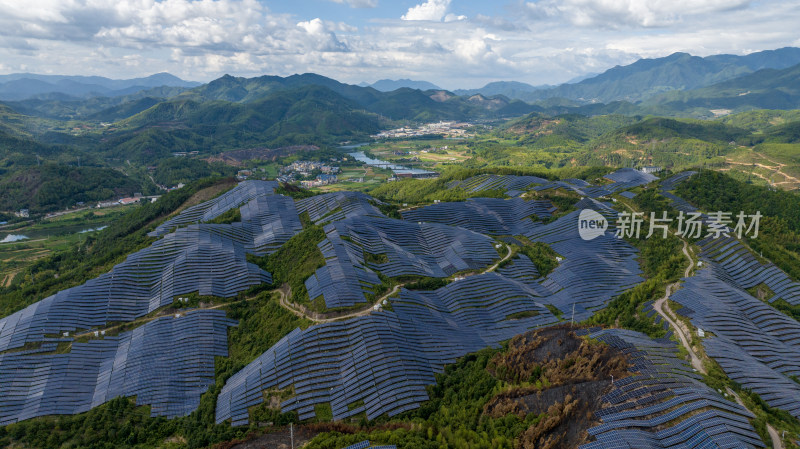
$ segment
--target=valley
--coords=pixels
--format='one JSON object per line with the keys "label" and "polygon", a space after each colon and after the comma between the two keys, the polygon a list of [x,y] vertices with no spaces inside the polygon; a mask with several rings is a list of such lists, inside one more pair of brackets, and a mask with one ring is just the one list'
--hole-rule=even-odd
{"label": "valley", "polygon": [[[129,80],[70,77],[0,78],[0,446],[24,448],[158,448],[301,447],[309,449],[533,448],[800,447],[800,118],[797,87],[798,49],[786,48],[740,56],[675,54],[616,67],[576,82],[551,87],[499,82],[477,89],[452,89],[407,79],[355,86],[312,73],[283,76],[226,76],[194,84],[163,74]],[[714,231],[714,212],[758,214],[757,234]],[[689,214],[697,214],[708,233],[685,236],[681,227]],[[641,235],[625,234],[624,214],[640,218]],[[588,238],[586,213],[603,226]]]}

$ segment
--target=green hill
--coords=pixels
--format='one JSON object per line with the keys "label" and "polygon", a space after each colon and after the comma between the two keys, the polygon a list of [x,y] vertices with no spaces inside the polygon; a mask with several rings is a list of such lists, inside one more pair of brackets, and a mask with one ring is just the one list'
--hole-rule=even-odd
{"label": "green hill", "polygon": [[675,53],[667,57],[652,59],[641,59],[629,65],[614,67],[599,75],[574,84],[565,84],[550,89],[536,90],[528,93],[519,99],[531,101],[555,97],[561,97],[584,102],[598,102],[605,103],[621,100],[637,102],[664,92],[695,89],[743,76],[765,68],[782,69],[800,63],[800,49],[792,47],[760,52],[743,56],[727,55],[716,55],[703,58],[683,53]]}
{"label": "green hill", "polygon": [[44,118],[60,120],[88,120],[109,122],[130,116],[144,109],[141,104],[152,102],[147,108],[154,104],[153,99],[160,101],[174,96],[186,90],[186,87],[178,87],[162,86],[136,92],[131,94],[113,97],[107,97],[101,96],[83,99],[72,97],[62,94],[55,94],[19,101],[7,103],[16,110],[27,115]]}
{"label": "green hill", "polygon": [[133,160],[143,163],[148,163],[177,151],[194,151],[209,152],[257,146],[280,146],[311,143],[330,143],[362,137],[380,130],[379,117],[363,110],[355,103],[326,88],[318,86],[308,86],[302,88],[275,91],[256,101],[241,103],[218,100],[201,102],[182,96],[160,103],[120,122],[122,130],[106,133],[98,146],[101,151],[115,158]]}
{"label": "green hill", "polygon": [[755,109],[795,109],[800,107],[800,64],[780,70],[770,69],[764,69],[751,74],[703,88],[681,92],[673,92],[655,97],[645,103],[646,106],[656,106],[669,110],[676,111],[697,108],[708,110],[714,109],[740,111]]}
{"label": "green hill", "polygon": [[46,164],[41,166],[29,167],[15,171],[0,179],[0,210],[8,211],[26,208],[35,213],[45,212],[72,206],[79,202],[87,202],[108,200],[142,191],[142,185],[113,169],[94,167],[75,167],[56,164]]}

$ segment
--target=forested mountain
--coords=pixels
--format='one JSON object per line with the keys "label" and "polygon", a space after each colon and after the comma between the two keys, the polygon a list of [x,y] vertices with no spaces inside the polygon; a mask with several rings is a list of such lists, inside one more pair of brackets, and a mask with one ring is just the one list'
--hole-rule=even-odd
{"label": "forested mountain", "polygon": [[235,103],[221,100],[201,102],[182,96],[158,104],[120,122],[121,131],[109,133],[99,148],[113,157],[133,158],[144,163],[153,158],[164,157],[175,151],[197,150],[202,152],[214,150],[240,148],[261,145],[285,145],[303,143],[333,142],[374,133],[380,129],[378,116],[365,111],[355,103],[324,87],[309,86],[288,90],[280,90],[248,103]]}
{"label": "forested mountain", "polygon": [[538,90],[516,97],[526,101],[534,101],[547,98],[559,97],[586,102],[599,102],[606,103],[619,100],[634,102],[644,100],[654,95],[667,91],[695,89],[742,76],[765,68],[782,69],[800,63],[800,48],[789,47],[776,50],[763,51],[743,56],[729,55],[716,55],[705,57],[692,56],[686,53],[677,53],[661,58],[639,60],[630,65],[614,67],[599,75],[574,84],[565,84],[550,89]]}
{"label": "forested mountain", "polygon": [[383,79],[361,87],[372,87],[372,88],[382,92],[388,92],[402,88],[408,88],[422,90],[439,90],[441,88],[432,83],[425,81],[421,81],[406,79],[390,80],[392,79]]}
{"label": "forested mountain", "polygon": [[482,87],[475,89],[458,89],[453,92],[458,95],[472,95],[479,94],[487,96],[502,95],[510,98],[519,99],[524,99],[529,98],[531,93],[538,90],[545,89],[552,86],[533,86],[529,84],[515,81],[498,81],[489,83]]}
{"label": "forested mountain", "polygon": [[243,78],[226,75],[207,84],[178,95],[175,100],[185,99],[200,102],[219,100],[240,103],[248,103],[258,101],[277,91],[313,86],[323,87],[354,103],[364,110],[385,116],[392,119],[423,120],[454,119],[462,120],[490,115],[495,116],[502,113],[502,107],[511,104],[510,100],[504,98],[496,99],[495,104],[487,106],[443,90],[422,91],[418,89],[403,87],[387,92],[382,92],[371,87],[363,87],[341,83],[335,80],[315,74],[304,74],[285,77],[265,76],[254,78]]}
{"label": "forested mountain", "polygon": [[42,75],[26,73],[18,73],[7,75],[0,75],[0,100],[22,100],[37,96],[49,94],[59,94],[71,97],[86,98],[100,96],[113,97],[133,94],[139,91],[163,86],[189,88],[201,84],[196,82],[185,81],[165,72],[146,77],[123,80],[115,80],[98,76],[80,76]]}
{"label": "forested mountain", "polygon": [[800,107],[800,64],[782,69],[765,69],[734,79],[718,83],[708,87],[680,92],[671,92],[657,96],[644,103],[649,106],[656,106],[673,111],[684,111],[696,108],[741,110],[752,109],[794,109]]}

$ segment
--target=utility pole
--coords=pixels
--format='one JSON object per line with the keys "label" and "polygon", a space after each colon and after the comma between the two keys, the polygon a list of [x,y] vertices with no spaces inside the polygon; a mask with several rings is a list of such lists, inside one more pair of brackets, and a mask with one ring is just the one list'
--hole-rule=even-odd
{"label": "utility pole", "polygon": [[574,304],[573,302],[572,311],[571,319],[570,323],[571,327],[573,327],[574,317],[575,302]]}
{"label": "utility pole", "polygon": [[290,435],[291,449],[294,449],[294,445],[293,430],[293,425],[294,424],[290,423]]}

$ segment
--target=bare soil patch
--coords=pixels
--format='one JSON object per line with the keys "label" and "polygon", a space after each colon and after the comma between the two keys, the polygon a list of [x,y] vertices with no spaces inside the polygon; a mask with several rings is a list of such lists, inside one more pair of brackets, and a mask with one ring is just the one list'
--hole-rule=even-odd
{"label": "bare soil patch", "polygon": [[611,378],[618,379],[628,376],[629,360],[623,353],[605,344],[578,337],[570,326],[564,325],[529,332],[511,339],[508,350],[495,356],[487,368],[495,376],[509,383],[512,387],[491,399],[484,407],[484,414],[497,418],[513,413],[523,417],[530,413],[544,416],[522,434],[517,443],[517,447],[525,449],[534,448],[562,449],[574,448],[589,441],[588,429],[600,423],[593,413],[601,407],[601,397],[611,389]]}

